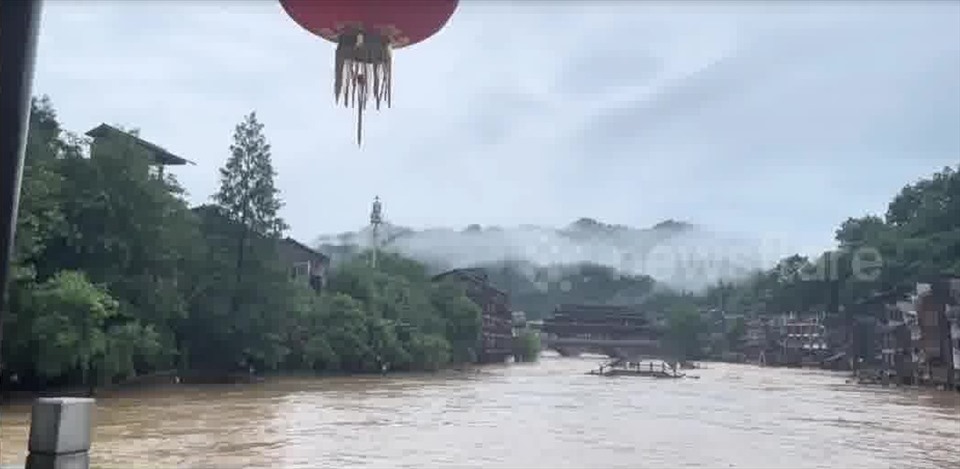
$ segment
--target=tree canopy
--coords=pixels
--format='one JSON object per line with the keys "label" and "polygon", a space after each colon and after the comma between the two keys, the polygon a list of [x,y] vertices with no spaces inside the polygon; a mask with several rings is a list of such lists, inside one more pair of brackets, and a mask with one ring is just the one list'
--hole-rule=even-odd
{"label": "tree canopy", "polygon": [[[835,233],[837,248],[814,259],[796,255],[781,260],[778,265],[735,284],[718,284],[698,298],[702,307],[723,307],[727,310],[750,314],[789,312],[826,312],[833,315],[845,310],[855,315],[866,313],[859,305],[878,295],[898,296],[910,292],[918,282],[927,282],[946,277],[960,277],[960,167],[946,167],[929,177],[907,185],[891,199],[885,215],[867,215],[849,218],[841,223]],[[831,287],[837,290],[835,299],[831,300]]]}
{"label": "tree canopy", "polygon": [[136,376],[172,369],[214,375],[243,371],[302,370],[336,372],[437,369],[455,361],[472,360],[480,337],[480,310],[457,284],[431,282],[423,265],[396,255],[382,256],[378,270],[370,269],[365,252],[335,271],[321,294],[290,275],[290,266],[281,264],[275,248],[287,226],[279,214],[283,201],[274,183],[270,144],[255,112],[245,116],[236,128],[221,174],[221,186],[208,205],[190,208],[175,178],[157,169],[150,153],[131,139],[103,138],[88,141],[62,129],[49,98],[33,99],[13,267],[15,273],[5,323],[0,379],[5,387],[40,388],[50,386],[111,384]]}

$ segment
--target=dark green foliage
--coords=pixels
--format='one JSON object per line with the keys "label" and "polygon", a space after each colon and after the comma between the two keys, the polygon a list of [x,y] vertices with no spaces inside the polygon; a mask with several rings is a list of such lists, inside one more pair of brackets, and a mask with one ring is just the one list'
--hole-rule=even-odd
{"label": "dark green foliage", "polygon": [[[729,312],[751,315],[790,312],[824,312],[837,320],[846,320],[859,315],[870,315],[872,311],[862,306],[865,300],[879,294],[900,295],[911,291],[917,282],[929,282],[943,277],[960,276],[960,169],[947,167],[928,178],[906,186],[890,202],[885,217],[870,215],[845,220],[836,231],[837,249],[816,259],[810,259],[797,255],[784,259],[771,270],[760,272],[736,284],[718,284],[694,299],[700,309],[722,308]],[[726,333],[728,342],[736,343],[736,336],[742,336],[742,327],[738,324]],[[673,303],[681,301],[680,295],[674,295]],[[835,301],[831,291],[836,288]]]}
{"label": "dark green foliage", "polygon": [[[369,252],[335,269],[322,295],[289,278],[289,267],[278,263],[275,246],[287,226],[277,213],[282,206],[263,128],[252,112],[237,126],[214,204],[190,210],[174,177],[160,176],[147,152],[126,139],[100,140],[86,152],[87,143],[61,129],[49,99],[34,100],[7,313],[4,320],[0,380],[7,385],[36,388],[58,385],[106,383],[175,367],[214,374],[250,370],[312,370],[320,372],[371,372],[383,370],[430,370],[477,357],[482,314],[457,283],[431,281],[424,265],[394,254],[380,254],[378,269],[369,268]],[[699,356],[705,331],[712,328],[697,312],[715,307],[749,316],[766,313],[845,310],[860,315],[859,302],[878,292],[906,292],[914,283],[960,273],[960,171],[947,168],[926,179],[907,186],[892,200],[884,217],[850,218],[837,229],[836,269],[817,269],[822,260],[793,256],[736,284],[722,283],[699,295],[658,289],[650,277],[622,275],[613,269],[589,264],[545,269],[517,261],[486,266],[494,284],[510,293],[513,307],[533,319],[546,316],[560,303],[642,304],[652,311],[669,313],[665,342],[680,359]],[[739,319],[719,331],[731,349],[744,339],[745,323]],[[522,357],[531,357],[535,337],[525,335],[518,341]]]}
{"label": "dark green foliage", "polygon": [[1,376],[4,385],[37,389],[48,386],[109,383],[174,367],[214,375],[250,370],[311,370],[319,372],[370,372],[384,370],[431,370],[474,357],[480,330],[480,311],[457,285],[431,283],[424,266],[399,256],[382,255],[376,272],[366,265],[367,253],[335,271],[322,295],[289,277],[289,266],[279,264],[275,246],[287,226],[277,213],[282,206],[262,125],[251,112],[236,129],[214,204],[189,209],[174,178],[160,175],[148,152],[125,138],[101,139],[91,146],[61,129],[48,98],[33,103],[8,313],[5,320]]}
{"label": "dark green foliage", "polygon": [[700,334],[706,331],[706,326],[695,306],[691,304],[678,303],[669,312],[665,343],[668,353],[681,361],[701,358],[702,354]]}
{"label": "dark green foliage", "polygon": [[524,330],[514,338],[514,356],[517,361],[526,362],[537,361],[541,350],[541,343],[539,334],[531,330]]}

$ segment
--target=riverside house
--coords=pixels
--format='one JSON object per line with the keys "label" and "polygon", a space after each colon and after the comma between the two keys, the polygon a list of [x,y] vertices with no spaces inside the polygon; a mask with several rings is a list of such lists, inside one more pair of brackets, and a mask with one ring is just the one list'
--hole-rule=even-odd
{"label": "riverside house", "polygon": [[919,349],[920,357],[919,381],[939,386],[956,387],[959,374],[954,359],[954,349],[958,344],[954,338],[958,316],[956,307],[960,302],[960,282],[954,279],[942,279],[933,284],[917,284],[916,306],[920,335]]}
{"label": "riverside house", "polygon": [[474,268],[472,269],[457,269],[445,272],[433,277],[433,281],[441,281],[447,279],[452,279],[459,282],[465,286],[467,297],[482,309],[482,337],[477,360],[485,363],[504,362],[513,352],[513,314],[510,308],[508,295],[492,285],[487,274],[483,269]]}
{"label": "riverside house", "polygon": [[298,281],[303,281],[316,291],[320,291],[326,286],[327,274],[330,263],[330,258],[322,253],[303,244],[287,236],[278,242],[277,249],[278,255],[284,264],[289,265],[291,278]]}

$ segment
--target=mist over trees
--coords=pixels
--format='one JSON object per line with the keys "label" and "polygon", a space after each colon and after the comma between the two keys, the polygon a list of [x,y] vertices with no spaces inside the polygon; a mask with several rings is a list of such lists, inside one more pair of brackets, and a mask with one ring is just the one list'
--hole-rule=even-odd
{"label": "mist over trees", "polygon": [[[913,290],[917,282],[927,282],[946,277],[960,277],[960,165],[956,168],[946,167],[928,177],[907,185],[893,197],[884,216],[870,215],[849,218],[841,223],[835,233],[837,249],[812,259],[797,254],[784,259],[770,269],[760,272],[737,284],[723,284],[712,287],[702,296],[702,303],[716,305],[724,303],[727,308],[746,312],[781,311],[833,311],[841,309],[860,315],[859,303],[876,294],[901,295]],[[835,281],[838,286],[837,299],[830,300],[829,281]]]}
{"label": "mist over trees", "polygon": [[[0,375],[4,388],[38,389],[54,386],[84,385],[93,387],[166,370],[211,375],[250,371],[368,372],[382,370],[433,370],[476,358],[482,313],[457,284],[431,281],[434,267],[397,254],[383,253],[375,271],[361,248],[348,248],[320,294],[290,276],[289,265],[280,264],[275,248],[288,225],[277,215],[283,201],[276,187],[266,129],[254,113],[244,116],[225,148],[220,188],[208,205],[190,208],[174,176],[158,172],[146,150],[123,139],[99,139],[94,145],[61,128],[49,98],[33,100],[8,306],[4,322]],[[668,338],[675,354],[694,358],[703,324],[698,311],[718,308],[748,316],[771,313],[846,310],[858,315],[861,300],[883,292],[905,293],[916,283],[960,273],[960,168],[947,168],[906,186],[892,198],[885,214],[849,218],[836,229],[837,250],[830,255],[829,279],[822,276],[824,259],[792,255],[737,282],[719,282],[697,294],[671,289],[649,277],[594,263],[572,262],[548,266],[522,261],[482,262],[494,284],[510,294],[513,307],[533,319],[548,316],[559,303],[641,304],[670,318]],[[599,226],[609,234],[626,229],[587,220],[574,227],[578,237]],[[744,334],[743,322],[735,322],[727,332],[728,343],[736,343]],[[520,345],[527,359],[536,344],[531,336]],[[686,227],[676,223],[651,233],[682,232]],[[832,297],[830,279],[836,282],[838,295]]]}
{"label": "mist over trees", "polygon": [[[507,260],[467,265],[440,264],[434,267],[483,267],[494,285],[510,293],[512,308],[525,312],[527,319],[539,319],[550,316],[557,304],[570,303],[643,305],[646,311],[666,316],[670,322],[665,341],[676,355],[695,359],[704,344],[704,334],[711,326],[705,316],[692,313],[716,310],[743,316],[725,325],[723,347],[731,350],[742,342],[746,331],[744,318],[781,313],[827,313],[829,319],[870,314],[863,306],[866,300],[881,295],[894,297],[908,293],[919,282],[927,282],[944,277],[960,277],[960,168],[946,167],[928,177],[907,185],[892,198],[885,214],[852,217],[840,223],[835,233],[837,248],[813,257],[796,254],[784,257],[773,265],[747,273],[736,280],[719,281],[699,291],[678,290],[647,275],[626,273],[615,268],[594,263],[540,264],[525,260]],[[591,220],[580,220],[573,227],[578,236],[592,236],[588,231],[598,229],[604,233],[627,232],[630,228],[604,224]],[[659,228],[675,233],[688,229],[689,225],[669,223]],[[467,231],[478,233],[484,229],[473,225]],[[667,239],[669,234],[659,231]]]}

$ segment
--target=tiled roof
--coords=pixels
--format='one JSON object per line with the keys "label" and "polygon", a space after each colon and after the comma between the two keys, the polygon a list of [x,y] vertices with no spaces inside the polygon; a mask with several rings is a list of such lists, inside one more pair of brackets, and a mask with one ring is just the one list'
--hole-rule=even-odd
{"label": "tiled roof", "polygon": [[86,135],[95,138],[99,138],[118,137],[130,141],[148,151],[153,157],[156,163],[163,165],[183,165],[187,164],[196,165],[191,161],[176,155],[161,147],[128,132],[123,131],[107,124],[103,123],[87,132]]}

